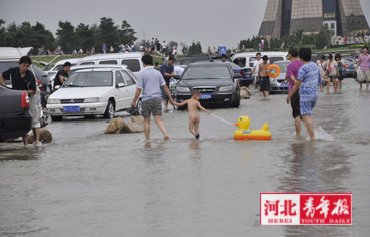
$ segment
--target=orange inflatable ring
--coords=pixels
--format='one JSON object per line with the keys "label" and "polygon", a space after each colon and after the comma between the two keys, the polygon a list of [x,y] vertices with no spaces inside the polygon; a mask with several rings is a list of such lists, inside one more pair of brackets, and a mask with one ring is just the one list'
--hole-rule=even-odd
{"label": "orange inflatable ring", "polygon": [[268,68],[269,71],[268,76],[271,78],[276,78],[280,75],[281,71],[279,66],[275,64],[271,64]]}

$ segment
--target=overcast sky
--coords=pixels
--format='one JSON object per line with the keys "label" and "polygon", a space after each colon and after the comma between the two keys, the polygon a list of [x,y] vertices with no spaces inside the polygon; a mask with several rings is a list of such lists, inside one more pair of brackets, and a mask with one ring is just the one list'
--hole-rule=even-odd
{"label": "overcast sky", "polygon": [[[99,24],[101,17],[111,17],[116,24],[120,25],[122,20],[127,20],[136,31],[138,39],[157,37],[161,40],[183,42],[188,44],[194,41],[201,41],[204,50],[209,46],[225,45],[229,47],[236,47],[240,40],[257,34],[262,21],[267,0],[235,0],[223,1],[201,0],[160,0],[150,1],[84,0],[0,0],[0,18],[6,21],[6,25],[12,22],[19,24],[24,21],[28,21],[33,24],[38,20],[54,33],[58,27],[58,20],[69,21],[76,27],[80,22],[91,25],[95,23]],[[360,0],[365,15],[370,23],[370,0]]]}

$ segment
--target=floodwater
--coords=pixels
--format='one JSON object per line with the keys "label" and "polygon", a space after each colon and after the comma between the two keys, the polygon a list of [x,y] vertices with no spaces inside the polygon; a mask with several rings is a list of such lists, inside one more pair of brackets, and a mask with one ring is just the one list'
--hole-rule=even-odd
{"label": "floodwater", "polygon": [[[231,139],[235,128],[207,114],[201,114],[201,141],[194,140],[187,131],[187,112],[177,112],[165,114],[164,119],[172,139],[168,142],[163,142],[158,130],[153,126],[152,142],[145,144],[142,134],[103,135],[108,121],[101,119],[90,120],[72,119],[48,125],[56,141],[39,149],[22,147],[21,143],[0,144],[0,236],[57,236],[132,236],[136,237],[193,236],[236,236],[368,236],[370,211],[370,160],[369,156],[370,130],[370,93],[360,93],[353,79],[345,79],[344,94],[321,95],[314,113],[314,124],[320,140],[316,143],[295,139],[290,107],[285,101],[286,95],[273,95],[270,100],[264,100],[255,93],[251,99],[242,101],[240,109],[213,109],[212,113],[234,124],[238,115],[250,115],[252,128],[259,128],[267,121],[273,134],[273,141],[261,142],[254,141],[238,142]],[[353,192],[353,226],[260,226],[259,192]]]}

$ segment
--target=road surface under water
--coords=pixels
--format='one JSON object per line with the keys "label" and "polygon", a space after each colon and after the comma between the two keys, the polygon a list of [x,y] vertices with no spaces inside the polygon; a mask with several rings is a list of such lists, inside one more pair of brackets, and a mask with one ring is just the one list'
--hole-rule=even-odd
{"label": "road surface under water", "polygon": [[[273,135],[273,141],[261,142],[254,141],[236,142],[231,138],[235,128],[216,118],[205,114],[201,115],[201,141],[197,141],[188,134],[187,127],[188,117],[187,112],[175,112],[163,115],[172,140],[163,142],[159,131],[153,125],[152,142],[144,143],[143,134],[103,135],[108,121],[101,119],[88,120],[78,119],[69,119],[49,125],[49,130],[53,133],[55,141],[38,149],[31,147],[25,148],[19,143],[0,144],[0,236],[133,236],[137,237],[194,236],[368,236],[370,211],[370,171],[369,147],[370,139],[370,93],[359,93],[357,84],[351,79],[345,79],[344,94],[321,95],[314,111],[314,124],[319,140],[316,144],[295,138],[290,106],[285,103],[286,95],[274,95],[268,100],[264,100],[255,93],[251,99],[243,101],[239,109],[211,109],[214,114],[233,124],[239,115],[250,115],[252,128],[260,128],[264,122],[268,122]],[[353,192],[353,225],[348,227],[332,226],[260,226],[259,192]]]}

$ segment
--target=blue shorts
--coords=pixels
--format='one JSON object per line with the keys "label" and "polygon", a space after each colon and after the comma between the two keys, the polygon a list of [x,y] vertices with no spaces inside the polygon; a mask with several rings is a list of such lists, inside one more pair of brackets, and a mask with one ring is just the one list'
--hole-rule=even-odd
{"label": "blue shorts", "polygon": [[317,101],[300,101],[300,110],[301,116],[308,115],[312,115],[312,111],[315,106],[316,102]]}

